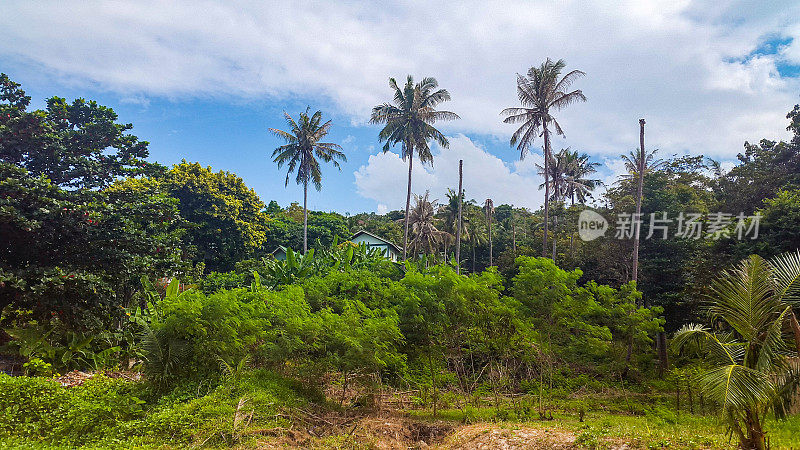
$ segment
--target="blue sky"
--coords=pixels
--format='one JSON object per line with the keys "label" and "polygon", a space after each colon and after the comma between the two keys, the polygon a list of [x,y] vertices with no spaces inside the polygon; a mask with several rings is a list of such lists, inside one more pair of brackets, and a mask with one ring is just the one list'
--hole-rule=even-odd
{"label": "blue sky", "polygon": [[456,186],[457,160],[464,158],[467,197],[534,208],[542,204],[534,165],[542,158],[536,152],[521,162],[507,143],[513,127],[501,123],[499,110],[516,105],[515,74],[549,57],[566,59],[569,69],[580,68],[588,74],[576,83],[590,99],[557,115],[568,136],[553,143],[555,148],[570,146],[602,163],[600,177],[610,182],[623,168],[618,156],[637,146],[639,116],[647,119],[647,146],[666,154],[706,154],[731,164],[745,140],[786,137],[784,115],[800,98],[800,6],[795,2],[716,1],[544,2],[476,2],[466,7],[436,2],[346,3],[285,2],[269,5],[262,2],[103,2],[75,3],[5,1],[0,23],[5,35],[0,44],[0,69],[22,84],[39,108],[48,96],[85,97],[113,107],[122,121],[134,123],[134,134],[150,142],[151,158],[167,165],[184,159],[237,173],[266,201],[274,199],[283,205],[301,199],[301,190],[293,184],[284,187],[285,173],[272,165],[269,155],[280,142],[266,131],[268,127],[284,128],[282,111],[295,115],[310,105],[334,121],[329,139],[342,145],[349,159],[340,172],[327,166],[323,192],[310,195],[311,208],[343,212],[382,211],[402,208],[405,197],[406,166],[395,153],[381,154],[377,126],[366,124],[371,106],[391,99],[388,76],[435,76],[454,98],[441,106],[460,114],[463,120],[441,125],[451,141],[451,149],[434,149],[435,166],[422,169],[415,164],[414,192],[430,189],[434,197],[443,198],[446,188]]}

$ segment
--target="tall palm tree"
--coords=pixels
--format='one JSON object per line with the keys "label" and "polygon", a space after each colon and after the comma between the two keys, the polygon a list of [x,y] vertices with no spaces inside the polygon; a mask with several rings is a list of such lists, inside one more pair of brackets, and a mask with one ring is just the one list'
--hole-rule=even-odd
{"label": "tall palm tree", "polygon": [[307,252],[307,232],[308,212],[307,207],[308,185],[311,181],[318,192],[322,188],[322,175],[319,160],[332,163],[341,170],[338,160],[346,161],[346,157],[338,144],[332,143],[320,142],[328,133],[331,126],[331,120],[322,123],[322,111],[317,111],[309,117],[310,106],[305,112],[299,115],[299,121],[295,121],[288,113],[284,112],[284,116],[290,131],[286,131],[270,128],[269,131],[288,142],[272,151],[273,160],[280,168],[285,164],[289,165],[284,185],[288,186],[290,175],[297,169],[296,183],[303,185],[304,192],[303,205],[304,216],[303,231],[303,253]]}
{"label": "tall palm tree", "polygon": [[512,136],[510,142],[512,146],[516,145],[520,153],[520,159],[524,158],[529,151],[531,144],[538,135],[544,138],[544,151],[545,169],[544,234],[542,255],[546,256],[547,248],[550,194],[548,180],[549,172],[548,168],[551,154],[550,125],[558,135],[564,136],[564,132],[552,113],[578,101],[587,101],[581,90],[568,91],[572,83],[586,73],[579,70],[573,70],[561,77],[561,73],[567,64],[561,59],[553,63],[549,58],[538,67],[530,67],[526,77],[517,73],[517,93],[522,106],[507,108],[500,113],[506,116],[503,123],[523,123]]}
{"label": "tall palm tree", "polygon": [[465,239],[470,245],[472,256],[472,273],[476,273],[476,247],[488,243],[484,232],[485,228],[485,221],[483,217],[483,213],[481,209],[474,200],[464,201],[464,211],[463,216],[464,228],[467,232]]}
{"label": "tall palm tree", "polygon": [[489,266],[491,267],[493,265],[493,261],[492,230],[492,221],[495,209],[494,208],[492,199],[486,199],[484,205],[484,212],[488,225],[488,231],[489,253]]}
{"label": "tall palm tree", "polygon": [[427,190],[423,196],[414,194],[415,202],[414,206],[410,211],[409,222],[413,238],[408,244],[414,254],[421,254],[429,255],[435,253],[438,246],[451,236],[446,232],[438,230],[435,225],[435,214],[438,200],[429,200],[429,193]]}
{"label": "tall palm tree", "polygon": [[[460,220],[459,211],[459,202],[463,210],[464,203],[463,196],[459,196],[457,192],[452,189],[448,188],[446,195],[448,202],[440,206],[439,213],[442,220],[442,230],[452,237],[452,239],[448,238],[444,239],[445,247],[445,254],[448,258],[448,245],[453,242],[456,246],[455,254],[458,268],[460,272],[460,243],[464,240],[468,240],[468,232],[465,222]],[[461,228],[459,231],[459,223]]]}
{"label": "tall palm tree", "polygon": [[565,178],[566,180],[566,197],[571,198],[571,205],[574,205],[576,201],[581,204],[585,204],[587,199],[591,196],[591,192],[603,183],[600,179],[587,178],[597,171],[596,167],[600,165],[599,163],[590,161],[587,154],[580,154],[576,151],[570,152],[569,150],[565,156],[566,160],[565,164],[566,170]]}
{"label": "tall palm tree", "polygon": [[[559,205],[563,202],[567,194],[569,185],[568,174],[570,170],[570,153],[569,149],[562,149],[556,154],[550,156],[549,163],[544,166],[537,164],[536,166],[540,175],[543,175],[546,181],[539,186],[540,191],[543,187],[550,192],[550,201],[554,202]],[[557,253],[556,249],[557,239],[558,215],[555,213],[552,242],[552,258],[555,263]]]}
{"label": "tall palm tree", "polygon": [[666,162],[656,157],[657,149],[647,153],[644,149],[642,139],[642,145],[639,151],[632,151],[627,155],[621,155],[628,173],[622,175],[621,179],[626,180],[631,180],[636,182],[635,213],[636,215],[633,221],[634,233],[632,275],[632,281],[638,281],[638,259],[641,222],[641,206],[643,199],[643,189],[644,179],[647,174],[661,168]]}
{"label": "tall palm tree", "polygon": [[[565,198],[570,198],[571,207],[575,205],[576,201],[580,204],[585,204],[588,198],[592,197],[592,191],[603,184],[600,179],[589,178],[592,174],[596,173],[599,163],[595,162],[591,162],[588,155],[584,153],[580,154],[576,151],[570,151],[567,149],[564,166],[566,167],[565,180],[566,184],[565,191]],[[572,256],[574,248],[574,230],[570,237],[570,255]]]}
{"label": "tall palm tree", "polygon": [[445,136],[432,125],[437,121],[460,119],[457,114],[447,111],[436,111],[437,104],[450,100],[450,93],[445,89],[438,89],[438,83],[434,77],[424,77],[421,82],[415,84],[412,76],[408,75],[406,83],[401,89],[394,78],[390,78],[389,85],[394,91],[393,104],[386,103],[373,107],[370,123],[387,125],[379,132],[379,142],[386,142],[382,150],[387,153],[394,144],[401,144],[401,157],[409,163],[405,216],[403,253],[406,260],[409,229],[409,214],[411,198],[411,180],[414,152],[416,151],[421,163],[434,162],[428,143],[432,138],[443,148],[449,148],[449,142]]}
{"label": "tall palm tree", "polygon": [[[625,164],[626,172],[620,176],[622,180],[637,180],[640,172],[640,167],[642,167],[644,176],[663,167],[667,163],[664,160],[657,158],[658,149],[655,149],[650,152],[645,152],[645,157],[642,159],[639,151],[632,150],[626,155],[620,155]],[[642,165],[641,161],[645,163]]]}
{"label": "tall palm tree", "polygon": [[[770,412],[778,418],[785,417],[793,397],[800,388],[800,332],[792,308],[800,299],[800,253],[788,253],[767,261],[756,255],[750,256],[733,269],[725,272],[712,285],[708,310],[712,326],[686,325],[676,333],[673,344],[682,350],[690,343],[698,345],[701,353],[713,366],[702,374],[697,381],[702,392],[721,406],[722,416],[743,449],[766,449],[764,421]],[[794,339],[783,330],[787,328],[795,329]]]}
{"label": "tall palm tree", "polygon": [[[461,200],[463,210],[463,197],[460,197],[457,192],[452,189],[448,188],[446,195],[448,202],[441,207],[440,210],[443,222],[442,226],[442,230],[454,235],[458,233],[459,219],[458,214],[459,204],[459,200]],[[461,238],[468,241],[469,232],[463,219],[461,222]]]}

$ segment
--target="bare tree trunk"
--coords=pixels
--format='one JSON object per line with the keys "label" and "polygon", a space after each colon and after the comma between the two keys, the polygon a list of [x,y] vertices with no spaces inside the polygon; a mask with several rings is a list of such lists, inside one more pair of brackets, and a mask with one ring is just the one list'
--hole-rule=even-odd
{"label": "bare tree trunk", "polygon": [[411,194],[412,171],[413,155],[413,147],[408,155],[409,161],[408,177],[407,190],[407,196],[405,212],[404,223],[404,233],[403,256],[403,261],[407,260],[407,247],[408,243],[409,221],[410,202]]}
{"label": "bare tree trunk", "polygon": [[456,249],[455,251],[456,255],[457,273],[460,274],[460,257],[461,239],[462,217],[462,194],[463,190],[462,186],[463,178],[463,160],[459,160],[459,175],[458,198],[458,214],[456,234]]}
{"label": "bare tree trunk", "polygon": [[[633,258],[631,277],[633,281],[638,282],[638,261],[639,251],[640,225],[641,207],[643,192],[643,182],[645,163],[644,136],[644,131],[645,119],[639,119],[640,129],[640,149],[639,160],[637,166],[637,184],[636,207],[635,215],[632,219],[632,225],[634,229]],[[631,338],[628,344],[626,359],[626,366],[623,373],[627,374],[632,353],[633,339]]]}
{"label": "bare tree trunk", "polygon": [[307,217],[308,219],[307,202],[308,183],[307,179],[304,183],[304,199],[303,203],[304,215],[303,241],[303,254],[307,253]]}
{"label": "bare tree trunk", "polygon": [[549,133],[546,120],[543,124],[544,148],[544,157],[545,161],[544,164],[545,170],[544,179],[545,189],[544,212],[543,243],[542,256],[547,258],[547,252],[548,248],[547,243],[548,239],[549,205],[549,166],[550,144]]}
{"label": "bare tree trunk", "polygon": [[645,165],[644,133],[645,119],[639,119],[640,129],[640,155],[637,169],[638,173],[636,203],[636,215],[633,221],[634,231],[633,256],[632,273],[632,281],[638,281],[638,269],[640,230],[640,225],[641,207],[643,191],[643,181]]}

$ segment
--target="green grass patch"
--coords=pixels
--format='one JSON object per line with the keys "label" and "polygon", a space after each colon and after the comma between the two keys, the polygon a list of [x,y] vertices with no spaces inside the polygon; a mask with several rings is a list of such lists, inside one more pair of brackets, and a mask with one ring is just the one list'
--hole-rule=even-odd
{"label": "green grass patch", "polygon": [[200,444],[223,447],[247,444],[249,430],[289,426],[289,419],[282,413],[320,399],[319,394],[303,389],[299,383],[266,371],[253,371],[236,378],[225,380],[215,386],[204,384],[183,384],[165,395],[158,395],[144,383],[134,383],[97,376],[78,387],[64,388],[52,379],[0,376],[0,448],[149,448],[167,445],[180,447]]}

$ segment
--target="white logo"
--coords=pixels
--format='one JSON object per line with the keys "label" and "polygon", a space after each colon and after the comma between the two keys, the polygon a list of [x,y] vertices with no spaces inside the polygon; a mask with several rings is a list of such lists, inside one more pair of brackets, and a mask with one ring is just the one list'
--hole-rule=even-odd
{"label": "white logo", "polygon": [[579,228],[579,236],[584,241],[591,241],[597,238],[604,236],[609,227],[608,221],[603,216],[592,210],[586,209],[580,213],[578,222]]}

